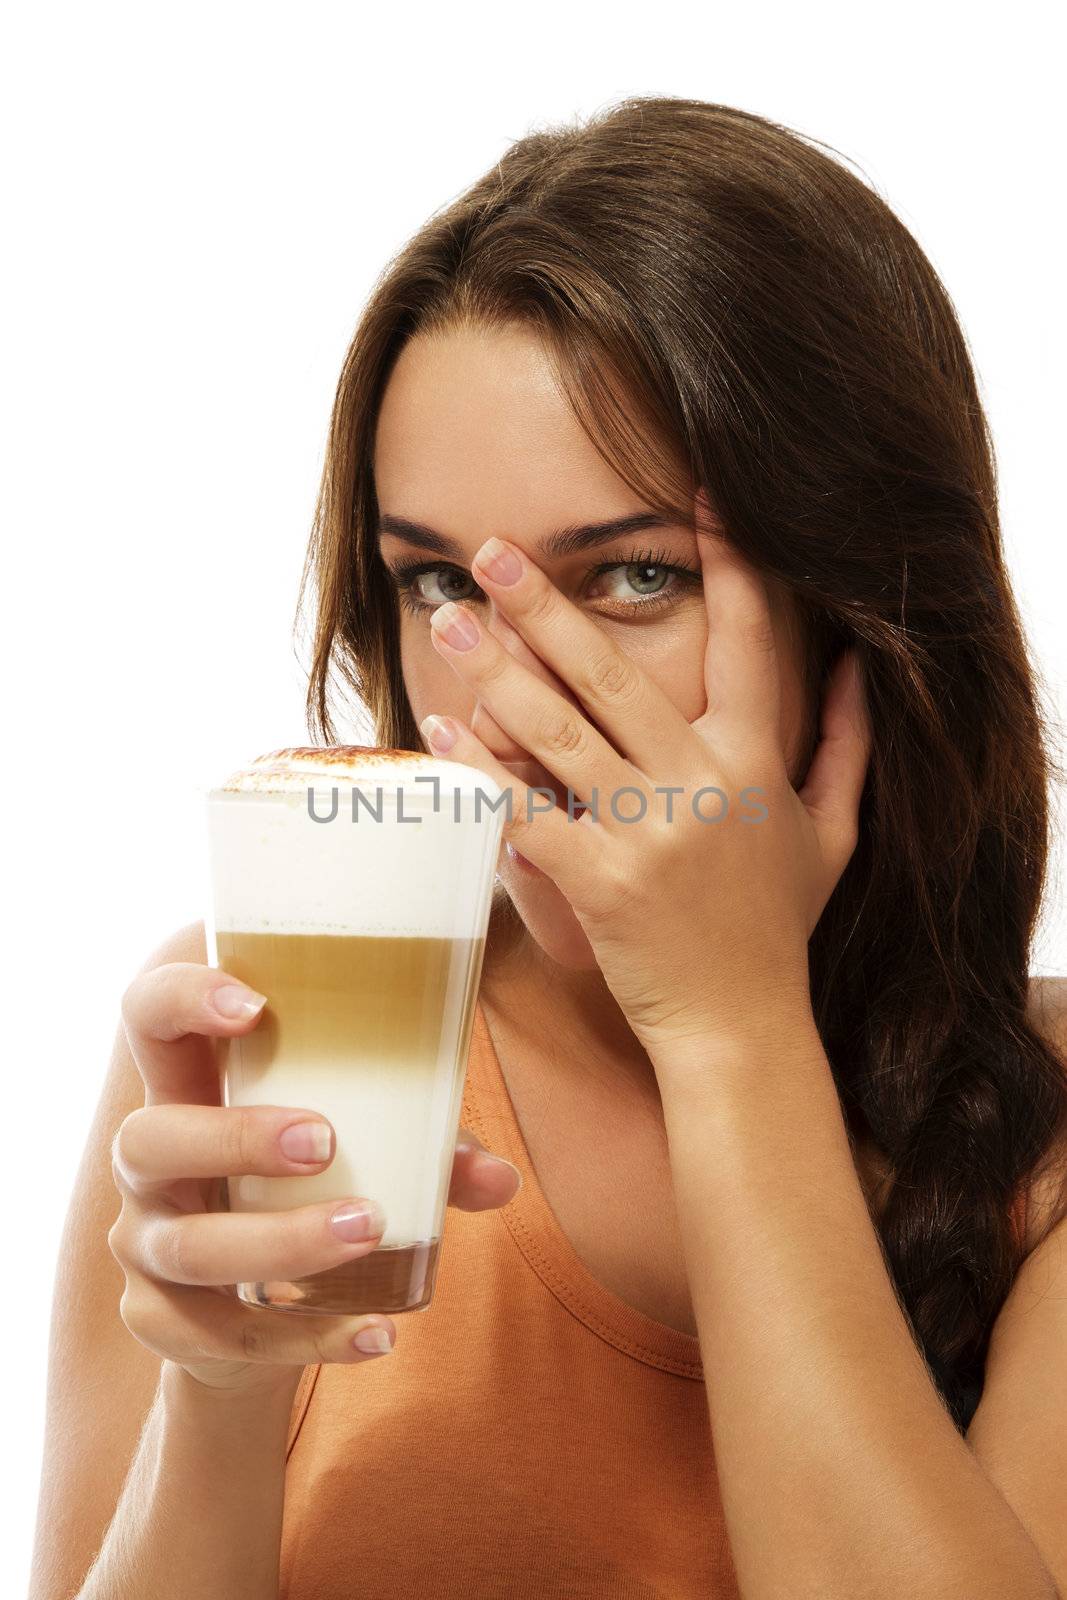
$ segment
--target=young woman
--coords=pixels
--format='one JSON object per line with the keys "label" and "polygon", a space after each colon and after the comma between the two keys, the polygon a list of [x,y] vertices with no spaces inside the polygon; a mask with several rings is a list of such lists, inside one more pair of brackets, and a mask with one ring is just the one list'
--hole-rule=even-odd
{"label": "young woman", "polygon": [[[1052,755],[1000,542],[991,446],[964,338],[937,274],[886,203],[821,146],[754,115],[697,101],[640,97],[580,125],[526,137],[392,260],[364,312],[340,377],[303,593],[316,596],[308,726],[332,743],[331,682],[358,690],[386,747],[437,751],[480,768],[514,793],[480,989],[442,1272],[426,1317],[298,1318],[243,1307],[229,1287],[239,1278],[301,1275],[374,1248],[376,1237],[331,1233],[328,1206],[254,1218],[217,1210],[219,1175],[308,1171],[301,1108],[220,1108],[212,1040],[255,1028],[262,1001],[207,965],[201,926],[181,931],[133,979],[62,1247],[33,1600],[495,1595],[1049,1597],[1066,1590],[1067,1205],[1067,981],[1028,979],[1028,957],[1045,878]],[[352,1339],[382,1329],[396,1351],[370,1363]]]}

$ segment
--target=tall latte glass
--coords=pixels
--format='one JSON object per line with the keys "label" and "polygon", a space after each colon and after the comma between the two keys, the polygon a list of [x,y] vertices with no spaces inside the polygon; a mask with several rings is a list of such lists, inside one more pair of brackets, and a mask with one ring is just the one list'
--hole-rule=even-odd
{"label": "tall latte glass", "polygon": [[235,1212],[284,1210],[315,1201],[365,1196],[382,1204],[387,1223],[379,1247],[357,1261],[292,1282],[239,1282],[236,1293],[248,1304],[282,1310],[345,1314],[418,1310],[430,1304],[437,1270],[476,999],[504,817],[504,793],[477,769],[417,753],[356,746],[281,749],[260,757],[206,795],[213,906],[206,921],[210,962],[267,996],[267,1003],[248,1035],[219,1042],[224,1105],[274,1105],[314,1110],[335,1128],[335,1158],[318,1176],[229,1177],[227,1207]]}

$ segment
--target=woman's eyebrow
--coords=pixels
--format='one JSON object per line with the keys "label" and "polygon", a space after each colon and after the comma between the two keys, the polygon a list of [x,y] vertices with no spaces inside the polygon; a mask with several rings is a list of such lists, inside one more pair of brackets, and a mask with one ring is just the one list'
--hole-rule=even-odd
{"label": "woman's eyebrow", "polygon": [[[557,559],[601,545],[613,539],[655,528],[670,528],[678,525],[667,517],[649,511],[600,522],[574,525],[560,529],[539,541],[539,553],[549,559]],[[457,541],[439,533],[422,523],[398,516],[384,514],[379,517],[378,535],[389,533],[438,555],[459,560],[464,559],[464,551]]]}

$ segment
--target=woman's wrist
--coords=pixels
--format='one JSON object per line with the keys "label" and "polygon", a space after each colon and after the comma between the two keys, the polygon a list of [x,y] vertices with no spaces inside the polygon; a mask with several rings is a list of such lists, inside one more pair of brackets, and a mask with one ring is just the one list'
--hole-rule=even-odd
{"label": "woman's wrist", "polygon": [[241,1388],[214,1386],[198,1378],[178,1362],[163,1360],[160,1379],[161,1398],[168,1413],[196,1416],[204,1425],[211,1426],[215,1419],[221,1419],[227,1429],[253,1427],[264,1425],[287,1427],[303,1368],[298,1366],[274,1369],[253,1387]]}

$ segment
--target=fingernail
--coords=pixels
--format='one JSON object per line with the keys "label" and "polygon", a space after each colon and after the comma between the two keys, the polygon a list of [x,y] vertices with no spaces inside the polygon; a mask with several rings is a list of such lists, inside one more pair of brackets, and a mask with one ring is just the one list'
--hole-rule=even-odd
{"label": "fingernail", "polygon": [[384,1214],[379,1206],[371,1200],[347,1203],[330,1216],[331,1227],[337,1236],[347,1242],[360,1242],[379,1235],[384,1231],[385,1221]]}
{"label": "fingernail", "polygon": [[244,985],[228,984],[215,989],[211,999],[218,1013],[228,1019],[242,1019],[258,1013],[266,1002],[267,997]]}
{"label": "fingernail", "polygon": [[279,1137],[279,1145],[284,1155],[291,1160],[307,1163],[319,1163],[329,1159],[331,1148],[331,1128],[324,1122],[307,1121],[291,1125],[282,1131]]}
{"label": "fingernail", "polygon": [[435,609],[430,618],[431,628],[453,648],[460,650],[468,650],[478,643],[480,634],[477,624],[469,612],[450,601]]}
{"label": "fingernail", "polygon": [[380,1327],[367,1327],[354,1336],[352,1342],[355,1348],[366,1354],[381,1354],[390,1352],[394,1346],[388,1331]]}
{"label": "fingernail", "polygon": [[522,1175],[518,1168],[512,1163],[504,1158],[491,1154],[486,1151],[479,1151],[479,1159],[495,1166],[508,1168],[518,1178],[518,1187],[522,1187]]}
{"label": "fingernail", "polygon": [[443,753],[452,748],[457,738],[457,733],[450,719],[431,714],[420,725],[420,731],[434,752]]}
{"label": "fingernail", "polygon": [[495,537],[491,537],[477,552],[474,563],[496,582],[506,586],[515,584],[522,574],[522,563],[512,548]]}

